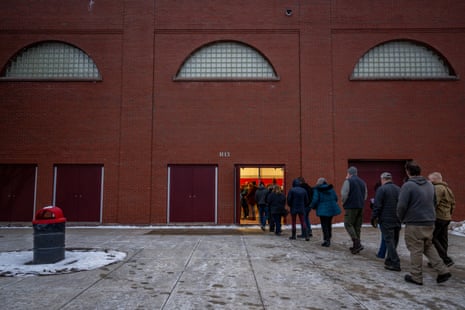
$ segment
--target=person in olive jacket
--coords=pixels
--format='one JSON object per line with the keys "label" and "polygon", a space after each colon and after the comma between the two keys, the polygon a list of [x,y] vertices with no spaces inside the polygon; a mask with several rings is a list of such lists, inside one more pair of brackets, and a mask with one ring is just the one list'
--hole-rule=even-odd
{"label": "person in olive jacket", "polygon": [[319,216],[322,229],[324,242],[321,245],[325,247],[329,247],[331,243],[332,231],[332,222],[333,216],[339,215],[342,212],[338,204],[338,198],[332,184],[328,184],[325,178],[319,178],[314,189],[312,200],[310,207],[316,210],[316,215]]}

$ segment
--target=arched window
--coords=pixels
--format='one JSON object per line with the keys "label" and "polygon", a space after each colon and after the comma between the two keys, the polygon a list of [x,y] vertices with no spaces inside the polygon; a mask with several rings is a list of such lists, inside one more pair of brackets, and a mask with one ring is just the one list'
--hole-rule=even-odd
{"label": "arched window", "polygon": [[455,79],[457,78],[453,69],[443,57],[435,51],[428,47],[417,42],[404,40],[398,40],[381,44],[371,49],[360,58],[351,75],[351,79],[356,80],[385,79],[393,80],[408,79],[414,80],[433,79]]}
{"label": "arched window", "polygon": [[101,80],[101,76],[94,61],[84,52],[80,49],[62,42],[50,41],[38,43],[25,48],[10,60],[1,72],[1,79],[12,80],[90,80],[92,81]]}
{"label": "arched window", "polygon": [[245,44],[231,41],[225,42],[217,42],[206,45],[197,50],[187,58],[179,70],[174,79],[177,80],[279,80],[275,71],[267,59],[255,49]]}

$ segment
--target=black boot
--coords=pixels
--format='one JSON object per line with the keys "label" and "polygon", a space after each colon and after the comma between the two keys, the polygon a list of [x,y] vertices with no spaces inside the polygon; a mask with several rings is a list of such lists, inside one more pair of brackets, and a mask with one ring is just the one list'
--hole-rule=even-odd
{"label": "black boot", "polygon": [[292,229],[292,234],[290,238],[289,236],[289,239],[294,240],[296,239],[296,229]]}
{"label": "black boot", "polygon": [[358,254],[360,251],[364,249],[362,245],[361,244],[360,239],[353,239],[353,246],[354,247],[350,248],[352,254]]}
{"label": "black boot", "polygon": [[303,232],[304,237],[306,241],[307,241],[311,240],[309,239],[308,230],[304,229]]}

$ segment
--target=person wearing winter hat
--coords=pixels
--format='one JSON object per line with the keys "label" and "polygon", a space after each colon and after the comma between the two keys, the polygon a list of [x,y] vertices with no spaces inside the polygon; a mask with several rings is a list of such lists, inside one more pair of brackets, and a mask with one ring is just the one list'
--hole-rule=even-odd
{"label": "person wearing winter hat", "polygon": [[325,178],[319,178],[315,186],[311,204],[310,207],[317,210],[316,211],[317,216],[319,216],[322,229],[324,242],[321,245],[325,247],[329,247],[331,243],[332,231],[332,222],[333,216],[339,215],[342,212],[338,204],[338,198],[332,184],[328,184]]}

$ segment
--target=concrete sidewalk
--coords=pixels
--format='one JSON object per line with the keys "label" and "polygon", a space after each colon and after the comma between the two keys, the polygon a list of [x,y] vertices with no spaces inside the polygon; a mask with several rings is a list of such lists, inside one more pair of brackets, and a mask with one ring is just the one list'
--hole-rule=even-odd
{"label": "concrete sidewalk", "polygon": [[[402,236],[399,247],[403,272],[386,271],[383,267],[383,260],[375,257],[379,239],[379,229],[364,227],[362,233],[362,242],[366,248],[358,256],[349,253],[350,241],[344,229],[340,227],[334,228],[332,247],[321,247],[321,230],[315,227],[311,241],[288,239],[289,228],[279,237],[255,227],[245,229],[215,230],[202,231],[198,228],[183,230],[155,228],[66,228],[66,248],[81,248],[108,249],[123,251],[128,254],[124,261],[95,270],[47,276],[0,277],[0,307],[4,309],[465,309],[465,264],[464,237],[450,235],[450,256],[457,262],[451,269],[453,276],[449,281],[439,285],[435,282],[436,274],[424,264],[424,286],[418,286],[406,283],[403,278],[409,268],[408,263],[409,255]],[[0,251],[27,250],[33,247],[32,228],[0,228]]]}

